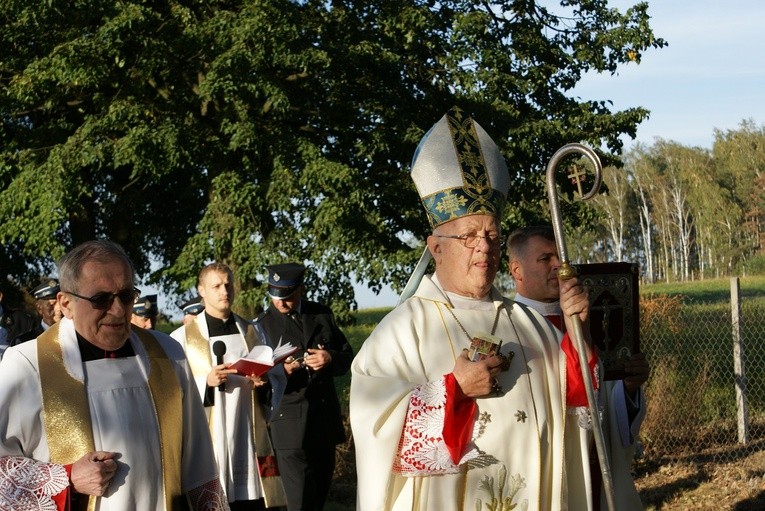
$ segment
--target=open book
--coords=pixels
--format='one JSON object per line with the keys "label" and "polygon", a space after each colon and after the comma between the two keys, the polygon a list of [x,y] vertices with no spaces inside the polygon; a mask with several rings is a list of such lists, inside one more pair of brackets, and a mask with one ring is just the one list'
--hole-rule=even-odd
{"label": "open book", "polygon": [[288,344],[281,345],[274,349],[266,345],[255,345],[246,357],[240,358],[229,366],[229,369],[236,369],[238,374],[246,376],[251,375],[259,376],[271,369],[275,365],[282,362],[286,358],[291,355],[300,350],[300,348],[288,343]]}

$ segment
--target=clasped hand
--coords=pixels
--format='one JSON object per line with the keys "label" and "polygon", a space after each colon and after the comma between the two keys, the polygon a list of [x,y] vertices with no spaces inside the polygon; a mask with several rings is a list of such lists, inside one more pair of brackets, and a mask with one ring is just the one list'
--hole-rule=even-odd
{"label": "clasped hand", "polygon": [[285,360],[284,365],[285,372],[288,376],[301,367],[307,367],[314,371],[319,371],[331,363],[331,356],[329,352],[323,349],[319,349],[309,348],[301,359],[296,359],[293,357],[289,357]]}
{"label": "clasped hand", "polygon": [[117,465],[115,458],[116,453],[103,451],[95,451],[85,455],[73,463],[71,473],[71,482],[72,486],[77,493],[96,496],[103,496],[116,473]]}
{"label": "clasped hand", "polygon": [[238,373],[235,369],[228,369],[231,363],[223,363],[213,367],[210,373],[208,374],[206,382],[208,387],[217,387],[227,381],[229,375]]}
{"label": "clasped hand", "polygon": [[634,398],[638,390],[647,380],[650,374],[650,365],[644,354],[640,353],[634,353],[629,359],[625,361],[624,369],[626,374],[623,381],[625,389],[631,398]]}
{"label": "clasped hand", "polygon": [[488,395],[496,390],[496,378],[502,370],[505,361],[504,357],[495,355],[476,362],[471,361],[468,356],[468,350],[465,348],[457,359],[452,372],[463,393],[468,397],[474,398]]}
{"label": "clasped hand", "polygon": [[572,331],[571,317],[577,314],[584,325],[587,321],[589,312],[589,300],[587,291],[575,277],[567,280],[560,280],[560,304],[563,315],[566,322],[566,327],[568,331]]}

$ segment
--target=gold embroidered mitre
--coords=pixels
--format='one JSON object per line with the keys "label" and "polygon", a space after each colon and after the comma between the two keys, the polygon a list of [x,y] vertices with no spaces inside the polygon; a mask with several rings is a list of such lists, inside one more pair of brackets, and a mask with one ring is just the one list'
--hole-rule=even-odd
{"label": "gold embroidered mitre", "polygon": [[495,143],[479,124],[457,107],[453,107],[429,130],[420,142],[413,158],[411,174],[428,216],[431,228],[464,216],[484,214],[500,217],[504,206],[509,188],[509,175],[505,161]]}

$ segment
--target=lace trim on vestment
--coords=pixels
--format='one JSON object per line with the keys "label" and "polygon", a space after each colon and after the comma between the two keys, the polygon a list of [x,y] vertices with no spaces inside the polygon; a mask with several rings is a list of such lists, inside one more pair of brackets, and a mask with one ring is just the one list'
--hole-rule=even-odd
{"label": "lace trim on vestment", "polygon": [[192,489],[187,492],[187,496],[193,510],[198,511],[228,511],[229,507],[226,496],[218,478],[199,487]]}
{"label": "lace trim on vestment", "polygon": [[[587,430],[592,430],[592,417],[590,411],[589,406],[568,406],[566,410],[567,415],[577,416],[577,423],[580,428]],[[598,404],[597,409],[599,418],[601,425],[604,421],[604,415],[605,411],[599,397],[599,391],[601,384],[600,369],[600,365],[596,365],[593,369],[593,375],[596,383],[594,391],[596,404]]]}
{"label": "lace trim on vestment", "polygon": [[69,485],[69,480],[64,465],[40,462],[29,458],[14,456],[0,457],[0,509],[15,509],[49,511],[55,511],[57,507],[52,498],[66,489]]}
{"label": "lace trim on vestment", "polygon": [[443,438],[443,432],[445,417],[446,393],[445,377],[438,380],[415,387],[410,398],[406,419],[398,447],[398,452],[392,469],[394,473],[409,477],[416,476],[459,473],[461,466],[480,455],[474,445],[470,445],[467,451],[458,464],[454,464]]}

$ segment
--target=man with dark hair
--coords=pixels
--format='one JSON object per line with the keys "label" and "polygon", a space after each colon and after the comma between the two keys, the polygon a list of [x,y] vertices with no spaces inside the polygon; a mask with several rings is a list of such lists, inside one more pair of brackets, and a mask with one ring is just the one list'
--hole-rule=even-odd
{"label": "man with dark hair", "polygon": [[33,329],[12,339],[10,343],[11,346],[34,339],[44,332],[61,319],[62,315],[60,307],[57,301],[57,295],[59,291],[59,284],[57,279],[49,278],[32,290],[32,295],[35,300],[35,309],[40,318],[39,324]]}
{"label": "man with dark hair", "polygon": [[285,497],[257,390],[266,383],[266,377],[238,374],[235,369],[229,369],[230,363],[247,356],[255,345],[265,344],[263,333],[247,321],[231,311],[235,296],[233,273],[224,263],[210,263],[199,272],[197,290],[206,307],[191,321],[170,334],[183,346],[188,356],[197,386],[197,391],[204,404],[214,442],[215,455],[219,474],[232,510],[262,509],[284,505]]}
{"label": "man with dark hair", "polygon": [[[642,505],[631,474],[631,465],[638,433],[646,412],[645,399],[641,387],[647,380],[650,370],[647,360],[642,353],[634,353],[625,364],[625,370],[628,375],[623,381],[605,381],[600,397],[608,412],[604,417],[603,429],[607,442],[617,507],[620,511],[641,510]],[[558,272],[560,264],[552,226],[540,225],[516,229],[509,235],[507,250],[511,275],[514,279],[516,287],[515,301],[534,309],[550,321],[559,330],[564,331],[561,314]],[[605,509],[605,496],[599,484],[600,471],[596,454],[592,448],[589,450],[593,489],[600,494],[600,498],[594,498],[593,509]]]}
{"label": "man with dark hair", "polygon": [[179,345],[164,333],[131,328],[130,317],[137,294],[133,265],[120,246],[106,240],[82,243],[64,256],[59,263],[60,290],[57,297],[65,317],[35,340],[8,349],[0,365],[4,385],[0,385],[0,480],[4,481],[0,499],[1,509],[99,509],[103,511],[179,511],[189,506],[194,510],[228,510],[216,472],[210,437],[200,401],[194,392],[190,368]]}
{"label": "man with dark hair", "polygon": [[346,440],[340,407],[333,379],[348,372],[354,353],[337,324],[330,308],[303,297],[305,266],[296,262],[269,266],[268,294],[271,300],[270,306],[256,320],[264,329],[272,343],[279,345],[288,343],[301,347],[302,356],[289,358],[270,372],[287,379],[286,384],[272,388],[271,433],[286,491],[289,511],[320,511],[325,504],[334,470],[336,445]]}

